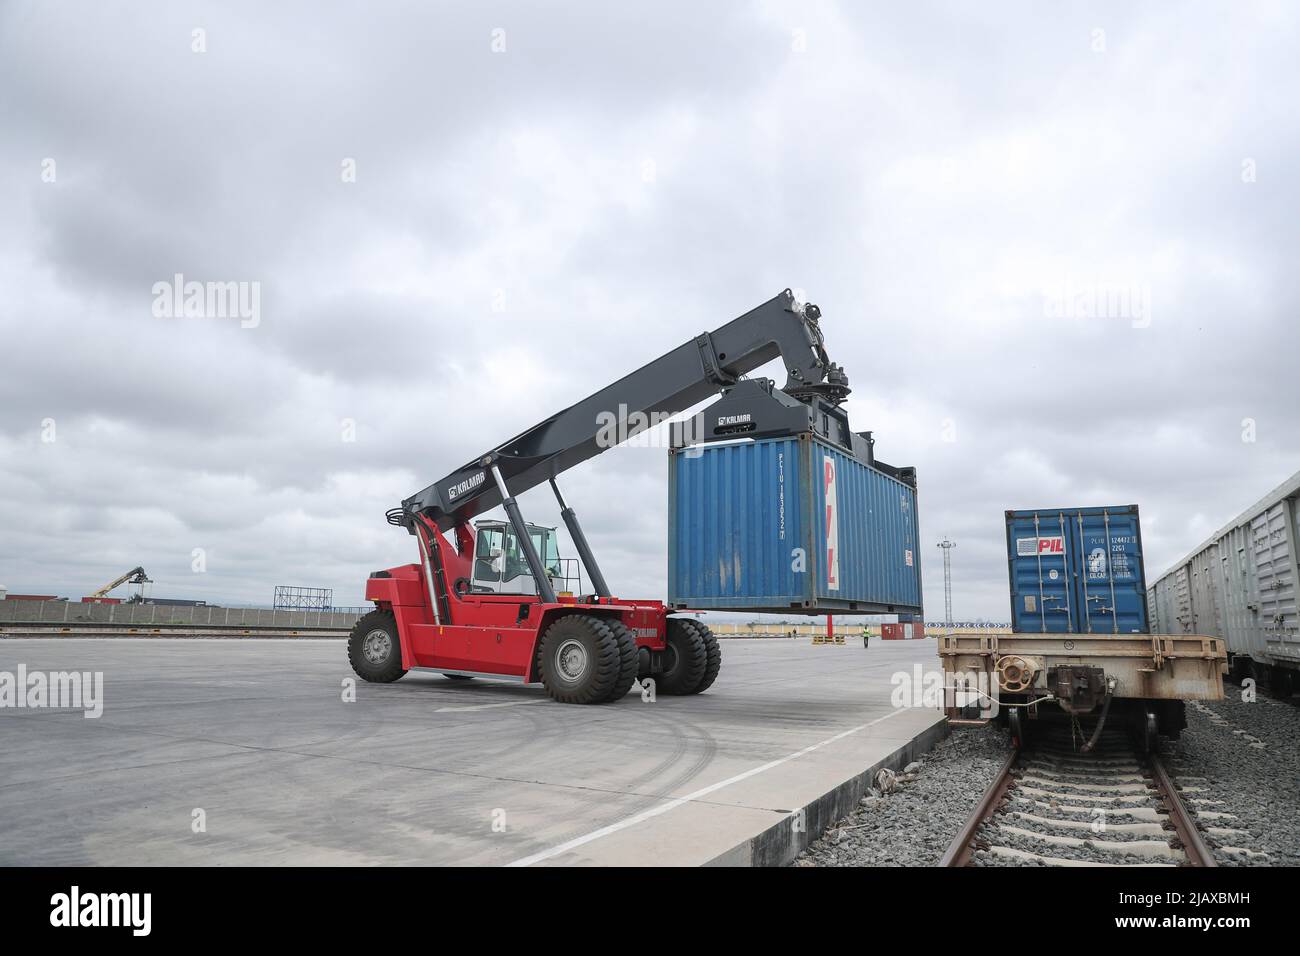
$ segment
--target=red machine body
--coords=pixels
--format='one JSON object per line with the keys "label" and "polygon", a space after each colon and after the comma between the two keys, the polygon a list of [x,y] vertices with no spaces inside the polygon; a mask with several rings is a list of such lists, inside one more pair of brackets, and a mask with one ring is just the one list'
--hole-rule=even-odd
{"label": "red machine body", "polygon": [[[625,602],[616,598],[581,599],[561,596],[555,604],[543,603],[535,595],[450,594],[451,622],[435,623],[420,565],[409,564],[382,571],[368,580],[365,599],[394,614],[397,625],[403,669],[423,668],[500,675],[531,683],[540,681],[536,648],[541,634],[561,616],[578,613],[618,619],[635,633],[638,647],[660,652],[665,648],[667,615],[662,601]],[[454,553],[441,534],[434,536],[434,547],[444,544],[444,561],[450,570],[461,556]]]}

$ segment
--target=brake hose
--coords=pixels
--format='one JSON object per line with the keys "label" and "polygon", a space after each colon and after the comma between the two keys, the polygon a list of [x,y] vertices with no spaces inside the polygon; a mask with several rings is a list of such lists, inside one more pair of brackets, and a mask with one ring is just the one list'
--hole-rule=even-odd
{"label": "brake hose", "polygon": [[1080,750],[1084,753],[1092,752],[1099,739],[1106,721],[1110,705],[1113,698],[1114,683],[1113,679],[1107,681],[1107,689],[1098,723],[1091,737]]}

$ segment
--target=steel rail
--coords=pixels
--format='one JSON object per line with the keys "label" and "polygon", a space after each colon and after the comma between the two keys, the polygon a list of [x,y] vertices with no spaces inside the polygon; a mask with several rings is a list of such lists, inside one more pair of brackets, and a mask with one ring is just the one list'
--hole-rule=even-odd
{"label": "steel rail", "polygon": [[1217,867],[1212,851],[1204,841],[1193,817],[1184,804],[1160,758],[1152,753],[1149,762],[1153,779],[1169,812],[1170,819],[1187,855],[1189,865],[1195,867]]}
{"label": "steel rail", "polygon": [[969,865],[974,852],[974,842],[978,830],[990,819],[1013,782],[1011,772],[1020,756],[1020,749],[1016,748],[1008,755],[995,778],[938,863],[939,867],[963,867]]}

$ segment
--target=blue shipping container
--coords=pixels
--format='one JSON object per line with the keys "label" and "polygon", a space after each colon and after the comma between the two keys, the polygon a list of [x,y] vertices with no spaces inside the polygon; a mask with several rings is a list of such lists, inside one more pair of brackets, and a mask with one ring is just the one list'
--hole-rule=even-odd
{"label": "blue shipping container", "polygon": [[1022,633],[1076,633],[1109,634],[1149,633],[1139,515],[1137,505],[1110,507],[1006,511],[1006,522],[1013,632]]}
{"label": "blue shipping container", "polygon": [[668,604],[675,608],[763,611],[777,613],[920,613],[922,603],[915,488],[858,460],[808,434],[795,437],[698,446],[670,451],[669,497]]}

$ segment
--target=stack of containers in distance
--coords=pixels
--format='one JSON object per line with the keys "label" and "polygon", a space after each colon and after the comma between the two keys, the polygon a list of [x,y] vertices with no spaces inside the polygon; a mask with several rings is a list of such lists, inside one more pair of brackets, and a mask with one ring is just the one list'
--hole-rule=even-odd
{"label": "stack of containers in distance", "polygon": [[925,624],[919,620],[912,620],[910,615],[900,615],[900,621],[896,623],[884,623],[880,625],[882,640],[908,640],[925,638]]}

